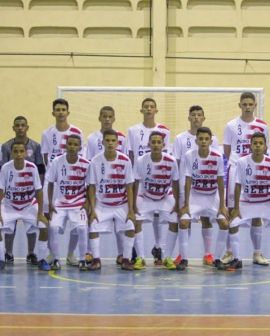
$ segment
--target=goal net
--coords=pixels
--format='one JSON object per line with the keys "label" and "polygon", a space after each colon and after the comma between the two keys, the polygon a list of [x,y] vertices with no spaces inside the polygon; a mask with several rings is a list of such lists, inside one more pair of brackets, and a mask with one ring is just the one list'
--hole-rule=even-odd
{"label": "goal net", "polygon": [[142,122],[142,116],[140,112],[141,104],[142,100],[147,97],[154,98],[157,103],[158,113],[155,119],[167,126],[171,131],[171,142],[173,142],[176,135],[188,129],[189,128],[188,113],[190,106],[195,105],[199,105],[203,107],[206,119],[203,125],[210,127],[212,131],[218,138],[221,145],[223,137],[223,131],[226,123],[240,114],[240,110],[238,106],[240,94],[245,91],[251,91],[257,96],[257,108],[256,115],[263,119],[264,101],[264,90],[260,88],[222,88],[200,87],[90,87],[68,86],[59,86],[57,90],[57,96],[69,100],[71,114],[70,119],[73,124],[81,128],[85,137],[100,128],[100,124],[98,120],[99,111],[102,106],[108,105],[113,107],[116,113],[116,119],[114,128],[126,134],[129,127],[135,124]]}

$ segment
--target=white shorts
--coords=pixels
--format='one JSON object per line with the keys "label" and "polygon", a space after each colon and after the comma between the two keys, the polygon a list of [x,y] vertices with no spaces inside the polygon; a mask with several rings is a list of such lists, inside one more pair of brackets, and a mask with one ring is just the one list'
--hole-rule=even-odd
{"label": "white shorts", "polygon": [[228,168],[227,180],[226,199],[226,204],[228,208],[233,208],[234,206],[234,199],[235,183],[236,171],[237,165],[235,164],[230,164]]}
{"label": "white shorts", "polygon": [[1,212],[3,220],[3,225],[1,228],[3,232],[10,234],[14,232],[15,230],[16,224],[18,220],[23,222],[25,227],[26,233],[33,233],[39,231],[40,228],[46,228],[45,224],[41,222],[37,222],[38,205],[36,204],[29,206],[20,211],[16,210],[13,208],[9,206],[2,203],[1,208]]}
{"label": "white shorts", "polygon": [[148,222],[152,223],[154,218],[154,214],[159,214],[159,224],[166,224],[169,222],[173,223],[177,223],[178,221],[176,212],[171,213],[172,210],[175,204],[175,200],[173,195],[168,195],[163,199],[159,201],[155,201],[145,198],[141,196],[138,196],[137,201],[137,208],[140,214],[136,214],[136,219],[140,221]]}
{"label": "white shorts", "polygon": [[241,201],[239,205],[240,209],[240,213],[242,218],[236,217],[230,224],[230,228],[232,228],[238,226],[251,226],[252,220],[254,218],[262,218],[265,225],[269,225],[270,223],[270,202],[254,203],[242,202]]}
{"label": "white shorts", "polygon": [[117,232],[121,231],[134,230],[134,223],[130,220],[126,221],[128,212],[128,205],[126,204],[119,206],[114,206],[110,207],[101,205],[97,202],[95,210],[98,220],[93,221],[90,226],[90,232]]}
{"label": "white shorts", "polygon": [[71,231],[75,229],[79,226],[87,226],[88,224],[88,218],[85,209],[76,208],[70,209],[62,209],[56,208],[57,213],[54,213],[50,222],[50,227],[58,227],[60,232],[58,233],[63,234],[65,231],[68,220],[70,224]]}

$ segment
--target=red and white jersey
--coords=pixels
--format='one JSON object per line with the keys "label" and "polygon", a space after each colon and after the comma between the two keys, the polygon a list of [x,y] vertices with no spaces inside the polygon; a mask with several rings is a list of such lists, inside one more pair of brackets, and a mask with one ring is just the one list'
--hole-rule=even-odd
{"label": "red and white jersey", "polygon": [[[100,131],[96,131],[98,132],[91,133],[88,138],[87,143],[86,159],[91,160],[97,154],[104,151],[104,147],[102,143],[103,139],[103,133]],[[126,153],[126,138],[124,134],[118,131],[117,130],[118,140],[118,145],[116,149],[122,153]]]}
{"label": "red and white jersey", "polygon": [[76,208],[80,207],[85,203],[86,197],[86,185],[89,184],[90,176],[90,162],[83,157],[79,156],[77,162],[73,164],[68,163],[66,157],[66,153],[52,160],[51,166],[49,170],[48,177],[48,181],[54,183],[55,206],[64,209]]}
{"label": "red and white jersey", "polygon": [[51,127],[46,130],[42,133],[41,146],[41,152],[44,156],[44,154],[48,154],[48,163],[47,167],[48,169],[51,164],[51,163],[55,157],[62,155],[66,150],[65,145],[66,147],[66,141],[68,136],[72,134],[80,135],[81,139],[83,145],[83,136],[82,131],[78,128],[72,125],[70,125],[68,129],[65,131],[60,131],[54,126]]}
{"label": "red and white jersey", "polygon": [[21,210],[36,203],[35,193],[37,189],[38,190],[42,189],[38,171],[34,163],[25,160],[23,169],[19,170],[15,169],[13,159],[2,166],[0,177],[0,187],[4,192],[4,203],[7,205],[12,207],[16,210]]}
{"label": "red and white jersey", "polygon": [[106,206],[116,206],[121,205],[127,203],[127,198],[126,185],[134,182],[131,162],[129,158],[124,154],[117,152],[117,156],[115,160],[109,162],[105,157],[103,152],[95,156],[91,162],[90,171],[90,184],[95,185],[96,187],[96,197],[98,201],[102,204]]}
{"label": "red and white jersey", "polygon": [[138,124],[133,126],[128,129],[128,142],[127,147],[128,151],[133,151],[134,155],[134,162],[135,162],[137,158],[151,151],[148,145],[149,141],[149,137],[150,135],[153,131],[157,131],[163,134],[164,134],[164,141],[165,145],[164,150],[168,151],[169,150],[170,142],[169,144],[170,138],[170,133],[169,129],[165,126],[161,124],[156,124],[156,126],[152,128],[148,128],[146,127],[142,124]]}
{"label": "red and white jersey", "polygon": [[267,141],[267,145],[269,141],[269,133],[267,123],[255,117],[253,121],[249,122],[245,122],[239,117],[228,122],[225,128],[224,133],[224,137],[223,144],[231,146],[231,153],[229,159],[230,163],[236,163],[239,157],[245,156],[250,153],[250,140],[253,133],[258,132],[264,133],[266,137]]}
{"label": "red and white jersey", "polygon": [[241,192],[240,201],[253,203],[270,201],[270,158],[265,155],[263,161],[259,163],[254,162],[251,154],[239,159],[237,163],[236,179],[236,183],[241,184],[242,187]]}
{"label": "red and white jersey", "polygon": [[192,190],[198,193],[203,194],[214,194],[217,190],[218,187],[217,182],[217,177],[224,176],[224,168],[222,155],[216,151],[210,150],[208,157],[202,158],[199,156],[198,149],[193,150],[189,151],[185,154],[185,176],[191,177],[192,181]]}
{"label": "red and white jersey", "polygon": [[148,153],[137,159],[139,160],[135,164],[135,179],[140,181],[140,192],[139,194],[154,201],[162,200],[165,196],[171,192],[171,185],[172,181],[179,181],[179,173],[178,169],[177,162],[172,156],[166,153],[162,153],[162,159],[158,162],[152,161],[151,157],[151,153]]}

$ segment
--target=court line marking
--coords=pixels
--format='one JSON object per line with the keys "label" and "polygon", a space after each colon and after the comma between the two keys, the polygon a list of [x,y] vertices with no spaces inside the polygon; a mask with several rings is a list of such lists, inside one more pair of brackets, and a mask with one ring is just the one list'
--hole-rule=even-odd
{"label": "court line marking", "polygon": [[59,286],[41,286],[38,288],[43,289],[63,289],[63,287]]}

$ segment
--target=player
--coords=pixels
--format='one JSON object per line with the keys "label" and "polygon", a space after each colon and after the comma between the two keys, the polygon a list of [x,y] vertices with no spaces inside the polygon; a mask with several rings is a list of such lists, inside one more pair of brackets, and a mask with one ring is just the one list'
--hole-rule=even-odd
{"label": "player", "polygon": [[124,154],[117,151],[118,141],[117,131],[112,130],[104,130],[103,137],[104,152],[95,156],[91,162],[90,171],[90,176],[89,195],[91,211],[90,218],[90,235],[92,252],[94,257],[93,261],[89,266],[89,270],[93,271],[101,268],[100,251],[100,240],[96,238],[98,233],[111,231],[115,224],[116,232],[124,230],[123,243],[123,258],[121,268],[125,270],[133,270],[133,265],[130,261],[134,239],[134,223],[135,217],[133,209],[133,182],[134,182],[131,163],[128,157]]}
{"label": "player", "polygon": [[[226,201],[230,212],[234,205],[234,193],[237,159],[250,153],[250,141],[251,137],[254,132],[261,132],[265,134],[267,143],[269,142],[269,133],[267,124],[263,121],[254,116],[254,113],[257,105],[255,95],[251,92],[243,92],[240,97],[239,106],[241,110],[241,115],[238,117],[230,121],[226,126],[224,132],[224,138],[223,142],[224,146],[224,153],[229,161],[228,171],[227,190]],[[227,247],[228,250],[223,259],[222,259],[224,263],[228,263],[233,260],[233,256],[230,250],[229,241]],[[250,236],[251,234],[251,240],[253,241],[255,233],[254,234],[253,229],[251,226]]]}
{"label": "player", "polygon": [[222,269],[223,265],[220,258],[224,250],[228,233],[228,224],[227,220],[228,214],[224,204],[224,184],[223,177],[224,173],[223,160],[221,154],[210,147],[212,143],[212,133],[210,129],[206,127],[201,127],[197,129],[196,141],[198,148],[187,152],[185,155],[185,177],[186,175],[184,207],[180,211],[180,235],[179,235],[181,255],[183,258],[176,269],[183,270],[188,266],[187,254],[188,240],[188,229],[191,220],[200,216],[202,222],[210,222],[217,220],[219,227],[215,255],[215,266]]}
{"label": "player", "polygon": [[[185,175],[180,172],[185,172],[184,161],[184,156],[188,150],[192,150],[197,148],[196,139],[196,135],[198,128],[202,127],[205,117],[204,111],[202,107],[198,105],[194,105],[190,107],[188,119],[190,124],[190,129],[184,132],[177,135],[173,145],[173,152],[174,156],[177,160],[179,165],[180,175],[180,208],[184,207],[184,195]],[[202,221],[202,234],[204,245],[204,252],[203,263],[207,265],[212,265],[214,260],[212,255],[210,252],[210,245],[212,241],[212,224],[206,221]],[[218,141],[217,137],[213,135],[212,140],[211,148],[215,150],[219,151]],[[171,237],[172,241],[176,241],[177,237],[177,231],[175,232],[170,230]],[[182,260],[180,255],[176,258],[175,263],[177,264]]]}
{"label": "player", "polygon": [[[54,158],[61,155],[65,152],[66,144],[66,140],[69,135],[74,134],[79,135],[83,144],[83,138],[82,131],[78,128],[68,123],[69,110],[69,106],[68,102],[64,99],[59,98],[53,101],[53,110],[52,114],[55,119],[55,126],[52,126],[44,131],[42,134],[41,147],[41,151],[43,155],[46,166],[46,170],[44,188],[44,212],[48,213],[49,209],[48,208],[47,190],[48,182],[48,172],[52,162]],[[71,231],[70,239],[68,249],[68,254],[66,260],[66,264],[73,266],[78,266],[78,261],[74,255],[74,252],[77,245],[78,240],[78,236],[71,233],[74,231]]]}
{"label": "player", "polygon": [[42,188],[37,168],[32,162],[25,160],[26,152],[26,148],[25,144],[15,140],[11,146],[12,160],[3,165],[0,176],[0,201],[1,205],[0,218],[0,222],[3,232],[14,232],[16,223],[19,220],[23,220],[27,233],[39,231],[38,250],[38,269],[46,271],[50,270],[50,267],[46,261],[48,232],[47,227],[48,222],[43,213],[43,199]]}
{"label": "player", "polygon": [[[178,227],[178,220],[177,216],[178,212],[179,184],[179,174],[176,160],[169,154],[162,152],[164,145],[164,138],[163,134],[157,131],[153,131],[150,135],[149,140],[149,145],[151,152],[147,153],[140,157],[135,165],[135,181],[134,194],[135,210],[138,228],[136,229],[141,231],[142,223],[153,222],[155,213],[159,213],[159,224],[167,224]],[[142,240],[139,240],[135,246],[137,257],[133,268],[139,270],[145,268],[144,255],[144,245]]]}
{"label": "player", "polygon": [[[54,159],[51,165],[48,176],[48,191],[50,222],[50,244],[54,260],[51,268],[58,271],[61,267],[60,262],[59,239],[59,235],[64,233],[67,221],[69,220],[71,231],[78,236],[79,256],[79,270],[83,271],[87,269],[85,263],[84,257],[87,249],[88,212],[88,204],[86,198],[86,185],[89,180],[89,161],[78,155],[81,150],[81,137],[76,134],[72,134],[67,137],[66,144],[66,153]],[[53,200],[54,191],[55,195]]]}
{"label": "player", "polygon": [[[14,142],[17,141],[24,143],[26,146],[26,159],[31,162],[32,162],[37,166],[40,178],[42,183],[44,178],[45,168],[43,160],[41,153],[41,149],[39,144],[32,139],[28,138],[27,134],[29,127],[27,119],[23,116],[17,116],[13,122],[13,130],[15,133],[15,137],[9,140],[2,145],[1,150],[2,154],[2,158],[1,163],[2,165],[11,160],[11,147]],[[36,241],[36,233],[27,233],[28,247],[28,253],[26,259],[27,264],[37,265],[38,260],[36,255],[34,252]],[[14,263],[13,249],[13,245],[15,236],[15,232],[10,234],[5,233],[5,245],[6,249],[5,258],[6,263],[10,264]],[[16,232],[16,225],[15,230]]]}
{"label": "player", "polygon": [[267,149],[265,133],[255,132],[251,137],[250,141],[251,145],[251,154],[243,157],[238,160],[237,165],[235,183],[235,188],[234,207],[231,213],[232,221],[230,225],[230,240],[232,251],[234,258],[228,265],[227,269],[237,269],[242,268],[242,261],[239,257],[239,226],[244,225],[251,225],[253,233],[253,238],[252,242],[254,248],[253,263],[264,266],[268,266],[269,262],[262,254],[261,250],[262,230],[262,220],[268,225],[270,221],[270,196],[269,191],[270,169],[270,158],[265,155]]}
{"label": "player", "polygon": [[[156,101],[152,98],[145,98],[142,102],[140,111],[143,116],[143,122],[139,124],[133,126],[128,129],[128,143],[127,147],[129,156],[133,165],[139,157],[145,154],[150,152],[149,143],[149,138],[150,134],[154,131],[158,131],[163,134],[164,138],[164,151],[169,151],[170,133],[168,128],[162,124],[156,122],[155,117],[158,112]],[[158,214],[156,214],[154,219],[153,226],[154,233],[155,237],[155,245],[152,250],[152,253],[154,257],[155,264],[160,265],[162,264],[162,229],[162,225],[158,225]],[[140,226],[135,228],[135,244],[141,244],[140,240],[143,241],[143,231],[140,231]]]}
{"label": "player", "polygon": [[[103,106],[100,110],[99,115],[99,119],[101,126],[100,130],[90,134],[87,141],[87,151],[86,156],[88,160],[92,160],[93,157],[97,154],[104,151],[103,140],[103,135],[104,131],[108,129],[112,129],[113,124],[115,121],[115,112],[112,106]],[[116,234],[117,247],[118,251],[118,255],[116,261],[117,264],[121,265],[122,261],[123,248],[122,239],[122,232],[119,232],[119,234]],[[118,138],[118,143],[117,150],[123,153],[126,153],[126,138],[124,134],[118,131],[117,130]],[[91,255],[88,251],[87,257]],[[88,249],[90,252],[90,245]],[[91,261],[91,256],[90,259]]]}

